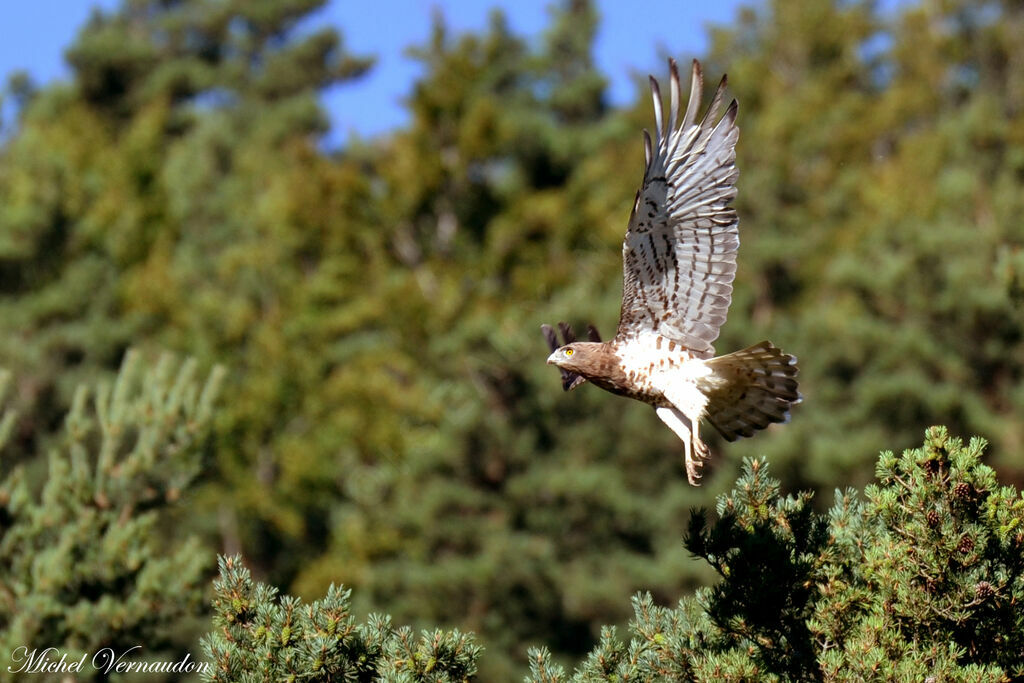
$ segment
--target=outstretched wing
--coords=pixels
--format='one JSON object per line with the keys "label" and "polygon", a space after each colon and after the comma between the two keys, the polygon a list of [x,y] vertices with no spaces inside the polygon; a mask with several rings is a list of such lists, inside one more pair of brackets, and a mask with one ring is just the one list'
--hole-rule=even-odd
{"label": "outstretched wing", "polygon": [[739,242],[736,211],[728,205],[736,195],[735,146],[739,135],[735,120],[738,106],[734,99],[720,120],[716,120],[726,83],[724,76],[704,118],[696,123],[703,81],[699,63],[693,62],[690,98],[681,123],[677,126],[680,97],[679,74],[674,60],[670,60],[671,82],[671,106],[666,127],[658,84],[651,78],[657,133],[654,143],[645,129],[644,134],[646,163],[643,184],[637,195],[623,246],[624,268],[624,293],[617,337],[631,338],[650,330],[682,344],[700,357],[713,356],[713,346],[730,304]]}

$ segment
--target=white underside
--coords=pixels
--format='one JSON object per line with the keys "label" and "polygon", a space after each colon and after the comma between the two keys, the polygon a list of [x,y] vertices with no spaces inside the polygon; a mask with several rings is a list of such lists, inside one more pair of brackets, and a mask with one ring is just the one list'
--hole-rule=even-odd
{"label": "white underside", "polygon": [[699,438],[699,423],[704,414],[709,400],[699,387],[714,381],[706,361],[695,357],[679,344],[670,344],[666,338],[650,333],[620,346],[618,351],[624,369],[633,380],[651,393],[660,394],[669,405],[655,405],[656,415],[683,441],[687,475],[691,484],[698,485],[703,463],[708,457],[707,447]]}
{"label": "white underside", "polygon": [[648,333],[621,345],[618,350],[624,370],[647,389],[663,395],[666,400],[696,423],[703,416],[708,400],[704,393],[700,391],[699,384],[710,376],[711,371],[704,360],[693,357],[689,351],[676,342],[671,350],[669,340],[653,333]]}

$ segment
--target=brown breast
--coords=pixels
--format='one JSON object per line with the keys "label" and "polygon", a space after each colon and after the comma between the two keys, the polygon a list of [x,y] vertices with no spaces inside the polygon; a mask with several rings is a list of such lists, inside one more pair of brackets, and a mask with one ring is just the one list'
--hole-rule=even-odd
{"label": "brown breast", "polygon": [[595,358],[592,364],[594,375],[586,377],[595,385],[612,393],[641,401],[655,406],[667,405],[663,395],[649,387],[644,380],[645,376],[639,371],[625,368],[620,354],[617,341],[613,340],[607,344],[605,353],[600,354],[600,358]]}

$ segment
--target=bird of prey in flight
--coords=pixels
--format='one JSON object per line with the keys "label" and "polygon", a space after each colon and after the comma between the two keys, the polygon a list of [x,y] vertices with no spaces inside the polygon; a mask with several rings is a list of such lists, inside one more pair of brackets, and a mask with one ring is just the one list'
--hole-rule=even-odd
{"label": "bird of prey in flight", "polygon": [[689,100],[680,119],[680,80],[676,62],[670,59],[670,110],[665,121],[658,81],[651,77],[655,119],[655,139],[644,130],[645,169],[641,188],[637,191],[623,246],[624,286],[619,325],[613,338],[605,343],[591,326],[588,343],[576,341],[571,327],[561,322],[562,346],[550,326],[542,326],[552,352],[546,363],[559,367],[566,392],[588,381],[607,391],[648,403],[683,442],[688,481],[697,486],[710,450],[697,433],[701,419],[706,420],[729,441],[752,435],[772,423],[788,421],[791,406],[799,402],[796,359],[767,341],[715,358],[713,346],[730,306],[739,242],[737,213],[730,205],[736,194],[735,149],[738,137],[736,100],[718,117],[726,84],[724,76],[705,115],[697,122],[703,81],[699,62],[693,61]]}

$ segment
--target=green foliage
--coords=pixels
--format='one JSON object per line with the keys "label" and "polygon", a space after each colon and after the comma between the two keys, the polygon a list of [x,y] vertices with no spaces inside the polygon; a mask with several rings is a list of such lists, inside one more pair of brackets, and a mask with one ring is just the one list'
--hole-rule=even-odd
{"label": "green foliage", "polygon": [[[708,526],[702,513],[694,516],[684,545],[714,567],[722,580],[672,609],[656,606],[648,593],[633,598],[632,640],[621,643],[612,627],[604,630],[600,643],[576,671],[572,681],[656,680],[929,680],[1004,681],[1024,674],[1024,496],[1011,487],[997,485],[994,470],[980,463],[984,442],[976,438],[966,447],[940,427],[929,428],[923,448],[905,451],[901,458],[884,452],[877,465],[878,484],[867,487],[863,502],[850,490],[836,493],[837,502],[828,515],[812,512],[809,494],[783,497],[762,461],[749,461],[733,492],[718,499],[718,518]],[[564,669],[553,663],[549,651],[537,648],[531,651],[531,681],[550,683],[567,680]]]}
{"label": "green foliage", "polygon": [[[836,580],[831,586],[837,592],[817,608],[822,636],[835,643],[846,643],[847,658],[834,655],[823,663],[827,669],[867,670],[865,661],[854,661],[856,653],[869,647],[900,662],[911,659],[904,641],[917,643],[923,657],[925,666],[948,657],[960,663],[997,668],[1012,678],[1024,676],[1024,612],[1019,608],[1024,597],[1024,497],[1012,487],[998,485],[994,470],[979,463],[985,442],[974,438],[966,448],[942,428],[930,429],[924,448],[906,452],[899,458],[883,452],[876,470],[880,484],[867,487],[862,511],[846,506],[832,511],[837,542],[858,552],[852,557],[862,565],[860,582]],[[873,597],[856,629],[847,631],[830,620],[846,605],[852,604],[866,588]],[[855,514],[865,518],[858,523]]]}
{"label": "green foliage", "polygon": [[[705,594],[705,608],[712,623],[720,624],[736,644],[747,642],[758,643],[755,660],[763,670],[775,672],[785,678],[798,679],[812,677],[812,635],[806,623],[813,607],[814,583],[829,532],[827,520],[813,511],[810,493],[782,498],[779,493],[779,483],[764,476],[764,461],[755,460],[746,462],[746,470],[731,494],[719,498],[717,509],[718,521],[708,529],[703,514],[692,515],[685,545],[689,551],[707,561],[724,580]],[[785,586],[785,590],[765,590],[770,586]]]}
{"label": "green foliage", "polygon": [[1024,165],[1024,70],[1004,67],[1024,60],[1024,45],[1016,37],[1024,25],[1020,3],[982,0],[903,4],[898,12],[884,13],[879,2],[788,3],[780,0],[741,14],[736,26],[715,31],[711,57],[729,73],[730,88],[740,102],[739,191],[737,202],[742,240],[736,296],[721,348],[736,348],[751,338],[749,328],[736,319],[761,320],[775,342],[799,355],[804,406],[777,439],[752,441],[729,451],[747,457],[766,455],[787,479],[827,492],[839,482],[866,484],[877,443],[910,445],[929,424],[943,423],[956,433],[983,433],[994,443],[998,467],[1010,480],[1021,481],[1021,464],[1006,456],[1020,451],[1024,310],[1021,294],[1024,195],[1019,191]]}
{"label": "green foliage", "polygon": [[[25,467],[17,466],[0,480],[0,651],[10,654],[18,648],[56,648],[74,661],[86,653],[90,658],[103,646],[120,652],[144,643],[146,657],[172,646],[188,646],[179,639],[185,617],[199,611],[209,556],[195,539],[176,539],[174,545],[160,527],[170,509],[197,477],[202,464],[202,447],[212,419],[211,408],[225,374],[217,367],[203,384],[198,381],[196,361],[177,364],[169,355],[147,368],[137,352],[129,352],[114,383],[102,382],[94,392],[80,387],[65,421],[63,439],[48,451],[46,478],[39,491],[31,485]],[[0,449],[12,433],[16,417],[9,411],[0,420]],[[11,377],[0,373],[0,399]]]}
{"label": "green foliage", "polygon": [[[128,0],[112,12],[97,12],[68,50],[72,80],[38,89],[12,83],[5,101],[18,110],[0,145],[0,364],[19,369],[19,388],[11,400],[25,418],[11,428],[8,460],[39,470],[38,456],[60,443],[61,412],[78,385],[110,374],[129,346],[168,349],[232,367],[211,467],[182,526],[215,547],[241,551],[258,574],[300,596],[322,595],[332,582],[351,586],[355,612],[387,611],[400,623],[472,629],[489,649],[480,676],[505,681],[521,669],[524,642],[545,641],[559,658],[580,657],[605,625],[629,618],[620,596],[647,588],[660,603],[706,583],[712,572],[678,547],[689,509],[726,490],[744,457],[766,455],[788,490],[824,490],[867,483],[878,444],[909,445],[929,423],[987,436],[994,444],[992,463],[1008,481],[1019,482],[1024,404],[1024,239],[1021,183],[1024,152],[1024,12],[1018,2],[982,0],[902,5],[892,13],[871,2],[761,3],[712,31],[710,52],[702,57],[710,83],[724,71],[740,106],[738,209],[742,242],[733,308],[717,348],[727,352],[766,337],[800,357],[803,403],[790,424],[737,444],[710,443],[716,456],[703,490],[686,486],[678,440],[645,409],[586,387],[564,396],[545,358],[538,325],[563,319],[614,329],[621,291],[621,239],[643,163],[639,129],[652,126],[647,90],[624,112],[608,107],[591,49],[600,22],[593,1],[556,2],[548,31],[538,40],[516,35],[498,12],[478,34],[454,35],[439,17],[427,42],[410,50],[423,67],[407,101],[411,123],[396,132],[329,152],[317,147],[326,120],[316,101],[326,87],[343,87],[371,65],[315,22],[319,0]],[[797,612],[776,631],[739,613],[753,636],[802,643]],[[814,571],[798,557],[779,556],[773,568]],[[800,593],[786,609],[810,608]]]}
{"label": "green foliage", "polygon": [[203,647],[214,666],[203,675],[209,681],[368,681],[372,680],[405,681],[468,681],[476,672],[476,661],[480,653],[471,635],[442,631],[424,632],[417,641],[409,627],[394,628],[388,616],[371,615],[365,624],[356,624],[350,613],[350,591],[331,585],[325,597],[308,605],[290,596],[278,596],[276,589],[253,581],[239,556],[220,558],[220,576],[214,583],[214,631],[203,640]]}

